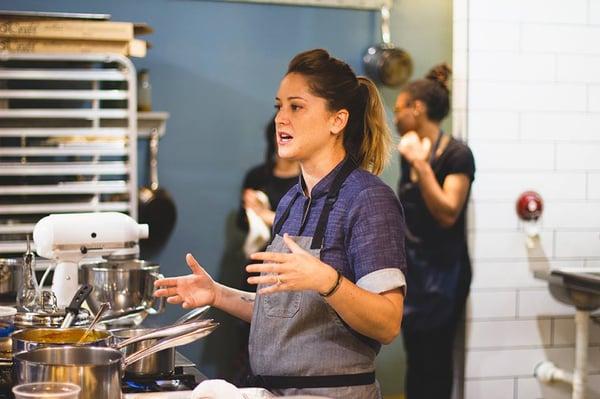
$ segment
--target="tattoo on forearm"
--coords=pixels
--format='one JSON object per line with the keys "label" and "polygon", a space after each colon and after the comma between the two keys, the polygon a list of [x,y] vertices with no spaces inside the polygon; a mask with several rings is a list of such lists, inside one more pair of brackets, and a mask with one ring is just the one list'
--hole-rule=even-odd
{"label": "tattoo on forearm", "polygon": [[251,303],[255,302],[255,297],[253,296],[247,296],[243,295],[239,298],[243,301]]}

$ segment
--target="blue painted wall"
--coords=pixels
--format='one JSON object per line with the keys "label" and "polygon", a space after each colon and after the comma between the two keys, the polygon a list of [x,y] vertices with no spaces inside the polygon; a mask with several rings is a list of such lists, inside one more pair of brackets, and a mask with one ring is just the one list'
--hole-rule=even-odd
{"label": "blue painted wall", "polygon": [[[240,240],[226,226],[227,219],[237,207],[242,176],[249,167],[260,162],[264,148],[262,133],[264,125],[273,113],[273,99],[281,78],[291,57],[300,51],[316,47],[326,48],[334,55],[347,61],[361,74],[361,57],[368,46],[379,41],[379,16],[376,12],[352,10],[193,0],[22,0],[16,1],[0,0],[1,9],[109,13],[113,20],[148,22],[156,31],[146,38],[154,45],[145,59],[134,59],[137,68],[149,68],[151,76],[154,110],[171,112],[166,135],[160,144],[160,184],[172,193],[178,206],[179,220],[171,240],[161,254],[153,260],[158,261],[165,275],[179,275],[187,272],[183,254],[191,250],[214,277],[230,278],[238,272],[223,268],[237,267],[235,254],[225,254],[227,240]],[[415,76],[421,76],[432,64],[451,59],[451,2],[443,0],[396,0],[392,15],[392,39],[412,54],[415,61]],[[210,376],[219,375],[218,363],[227,357],[235,335],[230,327],[224,327],[202,343],[188,346],[184,351],[192,359],[201,363],[202,370]],[[382,354],[386,361],[382,375],[389,375],[389,383],[384,382],[384,390],[397,393],[401,387],[402,361],[401,344],[398,340]],[[178,307],[170,306],[159,321],[166,323],[174,320],[183,313]],[[384,180],[395,186],[398,168],[396,159],[384,174]],[[145,182],[145,143],[140,143],[140,184]],[[395,90],[387,89],[382,92],[389,111],[393,108]],[[232,322],[221,315],[216,316],[230,326]]]}

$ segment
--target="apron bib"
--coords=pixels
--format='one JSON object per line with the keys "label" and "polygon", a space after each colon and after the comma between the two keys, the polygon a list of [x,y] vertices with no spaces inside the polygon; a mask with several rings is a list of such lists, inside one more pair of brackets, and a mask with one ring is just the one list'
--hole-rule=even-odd
{"label": "apron bib", "polygon": [[[380,390],[374,376],[374,363],[376,352],[346,326],[331,306],[316,291],[296,291],[262,295],[257,295],[250,329],[249,350],[251,367],[255,376],[253,383],[264,387],[277,394],[292,395],[319,395],[334,398],[381,398]],[[356,167],[355,163],[347,158],[334,180],[327,196],[326,202],[318,221],[314,236],[292,236],[295,242],[314,256],[320,258],[324,235],[330,210],[335,202],[341,185]],[[290,253],[279,232],[296,198],[295,196],[274,228],[274,238],[266,251]]]}

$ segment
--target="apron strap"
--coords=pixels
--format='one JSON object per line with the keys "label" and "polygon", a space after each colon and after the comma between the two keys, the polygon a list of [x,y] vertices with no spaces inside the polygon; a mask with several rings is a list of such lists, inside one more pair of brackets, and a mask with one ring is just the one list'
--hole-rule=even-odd
{"label": "apron strap", "polygon": [[369,385],[375,383],[375,372],[366,372],[368,373],[335,375],[311,376],[270,376],[260,375],[251,377],[252,385],[262,387],[269,390],[274,389],[287,389],[294,388],[298,389],[313,388],[328,388],[354,386]]}
{"label": "apron strap", "polygon": [[298,191],[294,196],[290,202],[282,215],[278,220],[276,224],[274,225],[271,239],[269,241],[269,245],[271,244],[274,238],[280,231],[288,217],[291,209],[292,207],[299,195]]}
{"label": "apron strap", "polygon": [[432,167],[433,166],[433,162],[435,159],[435,155],[441,143],[442,138],[444,134],[443,130],[440,130],[437,138],[432,148],[431,147],[431,151],[429,159],[429,163]]}
{"label": "apron strap", "polygon": [[338,197],[339,192],[342,185],[346,179],[357,167],[356,163],[349,155],[344,162],[340,170],[335,177],[330,188],[322,211],[320,215],[312,241],[311,245],[311,249],[317,249],[322,248],[325,232],[327,225],[330,212]]}

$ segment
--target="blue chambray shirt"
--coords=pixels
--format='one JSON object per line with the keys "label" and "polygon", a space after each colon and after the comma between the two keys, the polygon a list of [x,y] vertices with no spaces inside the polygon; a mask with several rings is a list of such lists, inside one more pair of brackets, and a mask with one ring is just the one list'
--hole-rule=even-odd
{"label": "blue chambray shirt", "polygon": [[[338,270],[348,279],[364,289],[375,293],[379,293],[398,288],[406,289],[405,277],[406,267],[404,240],[404,217],[401,205],[392,189],[374,175],[358,167],[347,178],[341,188],[337,199],[331,211],[325,233],[321,257],[322,261]],[[343,162],[341,162],[313,188],[311,198],[304,195],[302,177],[284,196],[277,207],[275,225],[292,200],[294,202],[287,219],[284,223],[279,234],[287,233],[293,236],[313,236],[330,187]]]}

